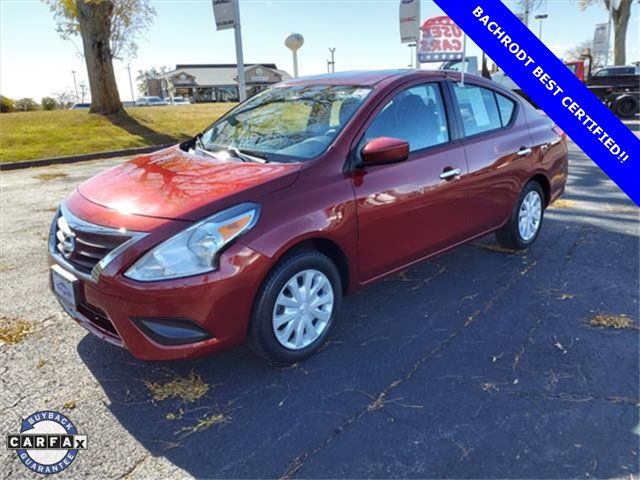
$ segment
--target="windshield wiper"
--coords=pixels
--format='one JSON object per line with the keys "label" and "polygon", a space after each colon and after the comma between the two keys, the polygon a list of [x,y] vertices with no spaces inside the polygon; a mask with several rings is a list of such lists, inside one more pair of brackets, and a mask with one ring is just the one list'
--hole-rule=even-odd
{"label": "windshield wiper", "polygon": [[263,152],[247,149],[236,149],[236,151],[242,154],[259,159],[263,160],[265,164],[269,162],[269,160],[267,154]]}

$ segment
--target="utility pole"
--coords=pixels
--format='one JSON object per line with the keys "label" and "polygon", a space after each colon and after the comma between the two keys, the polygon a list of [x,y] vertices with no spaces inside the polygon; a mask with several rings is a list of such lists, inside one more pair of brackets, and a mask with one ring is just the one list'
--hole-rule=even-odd
{"label": "utility pole", "polygon": [[609,66],[609,54],[611,47],[611,33],[612,27],[611,29],[613,18],[613,6],[614,0],[609,0],[609,15],[607,27],[607,45],[604,62],[604,66]]}
{"label": "utility pole", "polygon": [[76,103],[79,103],[79,99],[78,90],[76,79],[76,74],[75,70],[72,70],[72,72],[74,84],[76,99]]}
{"label": "utility pole", "polygon": [[128,76],[130,85],[130,89],[132,102],[136,103],[135,102],[134,91],[132,81],[130,66],[128,63],[126,68],[128,71]]}
{"label": "utility pole", "polygon": [[335,60],[334,55],[336,48],[329,48],[329,50],[331,54],[331,60],[329,63],[329,64],[331,67],[331,73],[335,73]]}
{"label": "utility pole", "polygon": [[528,28],[529,26],[530,5],[530,0],[525,0],[524,3],[524,22],[526,27]]}

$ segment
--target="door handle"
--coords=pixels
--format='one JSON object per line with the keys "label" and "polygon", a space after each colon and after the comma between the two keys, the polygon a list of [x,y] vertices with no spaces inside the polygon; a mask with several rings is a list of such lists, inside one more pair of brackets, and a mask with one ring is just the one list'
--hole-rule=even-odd
{"label": "door handle", "polygon": [[532,149],[530,148],[521,147],[521,148],[517,153],[518,156],[525,156],[530,154],[531,152],[532,154]]}
{"label": "door handle", "polygon": [[447,180],[460,175],[462,171],[458,168],[454,169],[453,169],[442,171],[444,172],[440,174],[440,178],[446,180]]}

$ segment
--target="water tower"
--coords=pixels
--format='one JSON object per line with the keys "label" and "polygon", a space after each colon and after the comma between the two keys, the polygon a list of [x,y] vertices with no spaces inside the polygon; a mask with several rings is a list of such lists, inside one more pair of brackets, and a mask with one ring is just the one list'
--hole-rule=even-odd
{"label": "water tower", "polygon": [[285,46],[291,50],[293,55],[294,78],[298,78],[298,72],[297,51],[301,48],[304,43],[304,39],[302,35],[297,33],[291,33],[286,36],[284,42]]}

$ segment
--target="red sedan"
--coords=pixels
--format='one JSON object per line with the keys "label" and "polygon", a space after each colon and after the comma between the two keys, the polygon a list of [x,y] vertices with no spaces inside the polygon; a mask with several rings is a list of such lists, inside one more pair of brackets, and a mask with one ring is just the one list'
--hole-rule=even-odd
{"label": "red sedan", "polygon": [[462,86],[456,72],[380,71],[332,74],[288,81],[245,101],[188,142],[116,166],[83,183],[63,202],[51,226],[49,249],[51,285],[63,308],[81,325],[104,340],[125,348],[140,359],[179,359],[212,353],[247,341],[254,351],[277,364],[297,362],[313,354],[325,341],[338,318],[343,295],[456,246],[494,232],[501,246],[524,250],[538,237],[545,208],[563,193],[567,176],[567,148],[564,134],[550,121],[509,91],[490,81],[468,74]]}

